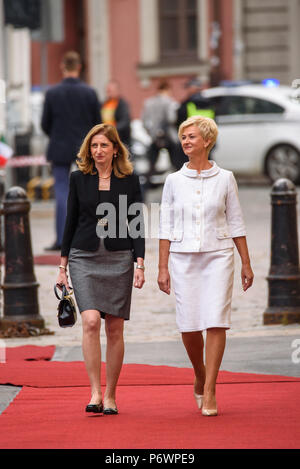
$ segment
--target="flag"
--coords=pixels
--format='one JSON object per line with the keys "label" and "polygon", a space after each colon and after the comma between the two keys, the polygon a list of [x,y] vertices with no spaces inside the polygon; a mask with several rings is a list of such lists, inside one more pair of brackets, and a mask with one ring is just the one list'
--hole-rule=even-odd
{"label": "flag", "polygon": [[0,167],[2,167],[6,165],[8,159],[12,157],[13,153],[13,149],[5,143],[2,141],[0,141]]}

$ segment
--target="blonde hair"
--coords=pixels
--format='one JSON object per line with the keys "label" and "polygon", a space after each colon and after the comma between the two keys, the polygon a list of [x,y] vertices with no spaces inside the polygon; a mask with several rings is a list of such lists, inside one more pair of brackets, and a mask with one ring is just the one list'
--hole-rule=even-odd
{"label": "blonde hair", "polygon": [[78,153],[76,162],[79,169],[85,174],[96,174],[94,170],[94,161],[91,155],[90,147],[92,138],[96,135],[99,134],[103,135],[113,144],[116,151],[116,157],[113,157],[112,163],[114,175],[119,178],[123,178],[133,173],[133,166],[129,159],[129,152],[125,145],[121,141],[118,133],[116,129],[113,125],[105,124],[98,124],[91,129],[85,138]]}
{"label": "blonde hair", "polygon": [[178,132],[179,139],[181,140],[184,130],[188,127],[194,125],[198,128],[203,139],[206,141],[210,140],[210,144],[207,148],[208,152],[210,152],[216,142],[218,134],[218,128],[214,120],[210,118],[198,115],[200,116],[193,116],[189,118],[180,125]]}

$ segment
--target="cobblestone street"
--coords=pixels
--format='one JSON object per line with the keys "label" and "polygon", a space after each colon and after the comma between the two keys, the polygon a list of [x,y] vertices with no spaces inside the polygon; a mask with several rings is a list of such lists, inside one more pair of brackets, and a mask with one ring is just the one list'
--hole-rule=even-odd
{"label": "cobblestone street", "polygon": [[[270,220],[271,216],[270,193],[270,187],[254,187],[240,186],[240,199],[243,210],[247,228],[248,242],[255,278],[252,288],[245,293],[242,291],[240,279],[240,261],[236,250],[235,260],[236,265],[232,311],[232,329],[228,332],[228,336],[295,335],[299,329],[299,325],[280,326],[264,326],[262,322],[268,299],[268,286],[266,278],[270,263]],[[159,291],[156,281],[158,260],[158,239],[148,237],[145,263],[146,267],[146,282],[142,290],[133,289],[131,319],[125,326],[125,342],[132,343],[176,341],[180,340],[175,320],[175,301],[173,293],[169,296]],[[30,343],[38,345],[46,344],[67,345],[79,345],[81,341],[81,322],[80,317],[75,327],[71,329],[60,329],[57,324],[56,312],[57,302],[53,292],[53,286],[56,280],[57,266],[49,266],[35,265],[35,272],[39,285],[39,296],[40,312],[46,322],[46,327],[55,332],[54,335],[30,338]],[[54,209],[53,202],[36,202],[32,204],[31,219],[32,242],[34,255],[40,255],[45,254],[44,248],[53,242],[54,236],[54,224],[53,219]],[[149,212],[151,203],[155,204],[160,201],[160,189],[149,193],[147,197]],[[11,346],[27,344],[29,339],[8,339],[6,345]],[[157,225],[157,215],[158,205],[153,205],[152,218]],[[151,226],[151,232],[157,232],[157,227]],[[105,341],[105,333],[102,340]]]}

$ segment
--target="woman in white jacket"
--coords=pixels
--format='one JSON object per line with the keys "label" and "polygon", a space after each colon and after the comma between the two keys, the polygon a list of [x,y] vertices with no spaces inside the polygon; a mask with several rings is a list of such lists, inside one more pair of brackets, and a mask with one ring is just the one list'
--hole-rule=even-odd
{"label": "woman in white jacket", "polygon": [[[234,258],[233,249],[235,244],[240,255],[242,266],[241,275],[244,292],[252,285],[253,277],[247,245],[245,227],[238,197],[237,185],[232,172],[219,168],[214,161],[208,161],[209,153],[216,141],[218,130],[214,120],[200,116],[194,116],[182,123],[179,129],[179,136],[183,150],[189,160],[180,170],[168,176],[164,186],[161,208],[160,225],[159,273],[158,278],[159,289],[170,295],[171,282],[174,289],[176,301],[176,320],[185,347],[195,372],[194,395],[198,406],[206,416],[217,415],[216,390],[216,382],[226,343],[226,329],[230,328],[231,305],[234,269]],[[206,329],[205,362],[204,361],[204,342],[202,332]],[[169,257],[171,277],[169,272]]]}

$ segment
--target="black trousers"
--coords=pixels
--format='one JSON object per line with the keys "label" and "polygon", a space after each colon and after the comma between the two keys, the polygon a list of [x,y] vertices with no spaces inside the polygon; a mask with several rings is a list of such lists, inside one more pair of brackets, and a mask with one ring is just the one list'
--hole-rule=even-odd
{"label": "black trousers", "polygon": [[148,158],[150,165],[149,175],[155,174],[155,167],[159,154],[160,150],[163,148],[167,150],[169,154],[171,162],[175,169],[178,171],[187,160],[187,158],[183,152],[180,144],[169,140],[163,145],[158,145],[155,141],[151,144],[148,150]]}

